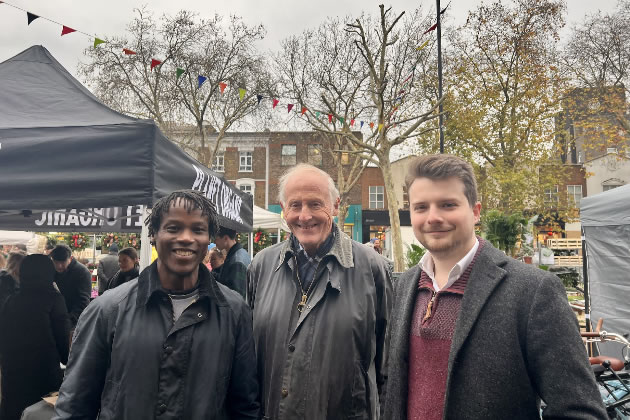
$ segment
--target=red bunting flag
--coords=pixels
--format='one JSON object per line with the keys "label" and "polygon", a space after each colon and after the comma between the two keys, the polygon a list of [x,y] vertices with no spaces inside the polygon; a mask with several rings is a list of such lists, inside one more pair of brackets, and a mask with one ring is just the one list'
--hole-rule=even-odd
{"label": "red bunting flag", "polygon": [[156,59],[152,59],[151,62],[150,70],[152,71],[154,67],[155,67],[161,64],[162,62]]}
{"label": "red bunting flag", "polygon": [[332,122],[333,115],[332,114],[328,114],[328,119],[329,123],[333,123]]}
{"label": "red bunting flag", "polygon": [[372,129],[373,131],[374,123],[374,122],[370,122],[369,125],[371,130]]}
{"label": "red bunting flag", "polygon": [[287,109],[288,107],[288,111],[289,113],[292,109],[294,105],[295,104],[288,104]]}
{"label": "red bunting flag", "polygon": [[307,112],[307,108],[306,107],[302,107],[301,111],[301,115],[303,115]]}
{"label": "red bunting flag", "polygon": [[76,31],[77,30],[68,27],[64,25],[63,24],[62,33],[61,31],[61,36],[71,33]]}
{"label": "red bunting flag", "polygon": [[436,29],[437,27],[437,23],[435,24],[428,29],[428,30],[423,33],[423,35],[428,33]]}
{"label": "red bunting flag", "polygon": [[355,120],[356,119],[351,119],[350,126],[354,126]]}
{"label": "red bunting flag", "polygon": [[129,55],[135,55],[136,53],[136,52],[129,49],[124,48],[123,50],[124,54]]}
{"label": "red bunting flag", "polygon": [[227,86],[227,84],[223,82],[221,82],[220,84],[219,82],[220,91],[223,95],[225,89]]}
{"label": "red bunting flag", "polygon": [[274,108],[278,105],[279,101],[279,100],[274,98],[273,101],[272,109],[273,108]]}

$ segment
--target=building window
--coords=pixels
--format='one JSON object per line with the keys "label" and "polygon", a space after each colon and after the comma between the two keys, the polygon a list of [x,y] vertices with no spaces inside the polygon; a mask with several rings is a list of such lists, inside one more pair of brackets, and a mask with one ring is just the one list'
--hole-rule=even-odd
{"label": "building window", "polygon": [[578,153],[578,162],[576,163],[582,163],[582,153],[580,150]]}
{"label": "building window", "polygon": [[403,189],[403,209],[408,210],[409,208],[409,198],[408,194],[407,187],[404,183],[402,187]]}
{"label": "building window", "polygon": [[349,153],[345,152],[342,152],[341,155],[341,163],[342,165],[346,165],[349,164]]}
{"label": "building window", "polygon": [[252,164],[253,154],[250,150],[246,152],[241,152],[239,153],[240,159],[239,171],[244,172],[251,172],[252,170]]}
{"label": "building window", "polygon": [[369,209],[384,209],[384,186],[369,186]]}
{"label": "building window", "polygon": [[297,163],[296,154],[296,145],[282,145],[281,154],[282,154],[282,158],[281,162],[282,166],[292,166]]}
{"label": "building window", "polygon": [[315,166],[321,166],[322,164],[322,145],[320,144],[310,144],[312,145],[308,145],[308,163]]}
{"label": "building window", "polygon": [[557,206],[558,198],[558,186],[556,185],[550,188],[546,188],[544,194],[544,201],[545,205],[550,206]]}
{"label": "building window", "polygon": [[575,208],[579,208],[580,206],[580,202],[583,196],[582,193],[582,185],[569,185],[568,184],[567,189],[569,204],[570,205],[574,206]]}
{"label": "building window", "polygon": [[223,152],[219,152],[214,156],[214,161],[212,166],[212,170],[218,172],[224,172],[224,154]]}
{"label": "building window", "polygon": [[610,147],[606,149],[608,154],[612,153],[613,154],[617,154],[617,148],[615,147]]}
{"label": "building window", "polygon": [[253,179],[249,178],[244,178],[240,179],[236,179],[236,186],[239,190],[247,193],[253,196],[254,194],[255,188],[255,184]]}
{"label": "building window", "polygon": [[616,185],[612,184],[614,185],[603,185],[603,192],[608,191],[621,186],[622,185]]}
{"label": "building window", "polygon": [[353,228],[354,224],[344,224],[343,227],[344,233],[345,233],[351,238],[353,238]]}

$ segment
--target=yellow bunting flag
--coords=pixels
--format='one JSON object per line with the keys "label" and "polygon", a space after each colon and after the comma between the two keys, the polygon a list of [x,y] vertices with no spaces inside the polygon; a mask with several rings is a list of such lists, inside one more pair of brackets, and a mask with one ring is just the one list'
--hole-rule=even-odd
{"label": "yellow bunting flag", "polygon": [[246,94],[246,89],[242,88],[241,88],[239,90],[239,97],[241,101],[242,101]]}
{"label": "yellow bunting flag", "polygon": [[417,51],[419,51],[426,47],[428,45],[429,41],[430,40],[426,40],[422,45],[416,48]]}
{"label": "yellow bunting flag", "polygon": [[384,124],[382,123],[381,122],[378,126],[378,130],[381,131],[383,130]]}

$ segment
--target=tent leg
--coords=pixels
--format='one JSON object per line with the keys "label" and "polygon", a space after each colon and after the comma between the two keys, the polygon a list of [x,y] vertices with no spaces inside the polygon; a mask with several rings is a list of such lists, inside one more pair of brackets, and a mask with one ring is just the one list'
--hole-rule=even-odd
{"label": "tent leg", "polygon": [[253,232],[249,232],[248,235],[248,249],[250,257],[253,258]]}
{"label": "tent leg", "polygon": [[277,231],[278,236],[277,239],[277,243],[280,243],[281,241],[281,228],[279,227]]}
{"label": "tent leg", "polygon": [[[151,263],[152,248],[150,243],[150,239],[148,233],[148,227],[142,222],[141,238],[140,259],[140,271],[149,266]],[[150,213],[150,207],[146,206],[141,220],[144,221]]]}

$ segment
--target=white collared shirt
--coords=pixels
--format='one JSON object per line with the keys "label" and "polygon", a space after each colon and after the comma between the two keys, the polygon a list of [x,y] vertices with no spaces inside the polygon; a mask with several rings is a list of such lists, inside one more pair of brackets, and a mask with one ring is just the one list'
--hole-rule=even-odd
{"label": "white collared shirt", "polygon": [[461,260],[456,263],[454,267],[450,270],[447,282],[442,289],[439,287],[435,278],[434,269],[434,262],[429,250],[424,254],[419,263],[421,268],[429,277],[432,281],[434,290],[437,292],[443,289],[449,288],[457,280],[470,264],[479,246],[479,241],[475,236],[475,243],[469,251]]}

